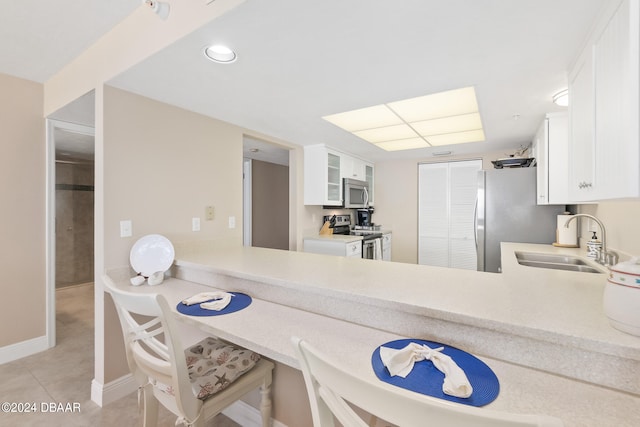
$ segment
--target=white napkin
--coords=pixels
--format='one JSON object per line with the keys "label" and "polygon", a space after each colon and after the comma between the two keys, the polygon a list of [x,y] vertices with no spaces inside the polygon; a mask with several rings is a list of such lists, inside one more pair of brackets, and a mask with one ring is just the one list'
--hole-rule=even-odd
{"label": "white napkin", "polygon": [[197,294],[182,301],[183,304],[190,306],[190,305],[199,304],[202,309],[205,309],[219,311],[225,308],[231,301],[231,298],[235,295],[225,292],[218,291],[216,292],[205,292]]}
{"label": "white napkin", "polygon": [[394,349],[386,347],[380,347],[380,355],[383,363],[387,368],[392,376],[398,375],[404,378],[411,372],[415,363],[424,360],[431,360],[435,367],[440,371],[444,373],[445,377],[442,388],[444,393],[456,397],[467,398],[472,394],[473,390],[463,370],[455,363],[451,357],[445,354],[441,353],[442,347],[436,349],[432,349],[426,345],[413,342],[401,349]]}

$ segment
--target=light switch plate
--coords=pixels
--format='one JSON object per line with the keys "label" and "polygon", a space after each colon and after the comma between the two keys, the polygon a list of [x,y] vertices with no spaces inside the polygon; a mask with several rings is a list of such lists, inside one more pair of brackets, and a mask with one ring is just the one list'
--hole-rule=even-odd
{"label": "light switch plate", "polygon": [[132,221],[130,220],[123,220],[121,221],[120,222],[120,237],[131,237],[132,235]]}
{"label": "light switch plate", "polygon": [[234,229],[236,226],[236,220],[235,216],[230,216],[228,219],[228,228],[230,229]]}
{"label": "light switch plate", "polygon": [[192,218],[192,231],[200,231],[200,219],[199,217],[196,217]]}

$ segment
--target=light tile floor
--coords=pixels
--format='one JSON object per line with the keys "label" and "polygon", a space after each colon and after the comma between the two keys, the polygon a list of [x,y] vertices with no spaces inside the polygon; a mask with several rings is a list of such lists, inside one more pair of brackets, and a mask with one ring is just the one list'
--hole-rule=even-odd
{"label": "light tile floor", "polygon": [[[52,349],[0,366],[0,403],[13,402],[19,405],[29,404],[30,408],[35,403],[36,413],[10,413],[0,412],[0,426],[18,426],[22,427],[39,426],[142,426],[141,414],[137,404],[137,392],[101,408],[90,400],[91,381],[94,375],[94,290],[93,283],[58,289],[56,293],[57,335],[57,345]],[[158,427],[174,426],[176,417],[161,406]],[[235,427],[239,425],[223,415],[218,415],[211,424],[220,427]],[[50,409],[50,403],[68,405],[73,409],[73,404],[79,405],[79,412],[55,412]]]}

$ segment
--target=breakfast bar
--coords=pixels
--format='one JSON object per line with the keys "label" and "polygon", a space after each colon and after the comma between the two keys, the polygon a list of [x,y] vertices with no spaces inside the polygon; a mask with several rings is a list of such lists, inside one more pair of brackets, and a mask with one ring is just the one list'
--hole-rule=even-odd
{"label": "breakfast bar", "polygon": [[127,270],[108,273],[119,286],[139,292],[161,292],[174,308],[182,299],[211,288],[247,293],[253,297],[253,303],[244,310],[225,316],[201,317],[178,315],[182,321],[257,352],[283,365],[298,367],[290,341],[290,336],[298,336],[309,341],[351,371],[362,377],[377,380],[371,367],[371,355],[378,346],[392,340],[403,338],[427,339],[454,346],[477,356],[494,371],[500,382],[500,396],[485,408],[518,413],[546,414],[561,418],[567,426],[610,425],[636,425],[640,417],[640,392],[639,388],[640,339],[611,328],[602,312],[602,292],[607,275],[545,270],[522,266],[515,261],[514,251],[567,251],[544,245],[503,244],[503,274],[496,274],[256,248],[177,247],[176,259],[170,276],[162,285],[130,287]]}

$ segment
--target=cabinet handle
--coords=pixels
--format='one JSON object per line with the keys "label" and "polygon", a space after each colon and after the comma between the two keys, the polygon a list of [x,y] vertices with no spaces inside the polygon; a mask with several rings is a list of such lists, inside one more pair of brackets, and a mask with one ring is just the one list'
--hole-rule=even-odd
{"label": "cabinet handle", "polygon": [[592,187],[592,183],[584,182],[585,181],[578,183],[578,188],[581,189],[588,188]]}

